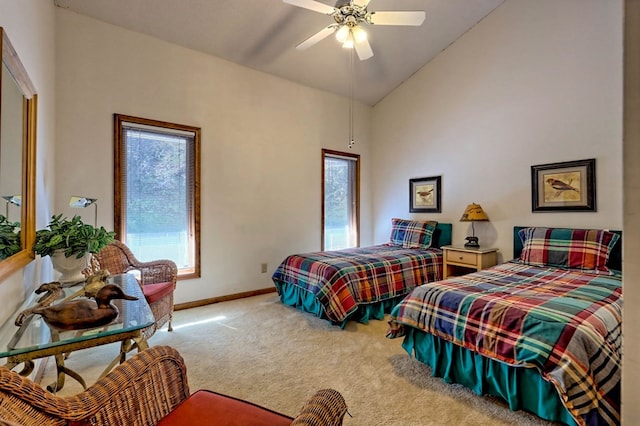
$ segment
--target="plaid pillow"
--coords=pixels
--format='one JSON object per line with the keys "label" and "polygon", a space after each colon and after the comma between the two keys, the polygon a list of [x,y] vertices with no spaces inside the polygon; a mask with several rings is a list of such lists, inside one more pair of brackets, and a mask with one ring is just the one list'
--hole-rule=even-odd
{"label": "plaid pillow", "polygon": [[433,233],[437,224],[437,221],[417,221],[394,218],[392,220],[392,229],[390,239],[390,244],[407,248],[420,248],[425,249],[431,247],[432,237]]}
{"label": "plaid pillow", "polygon": [[549,266],[571,268],[601,272],[610,272],[606,265],[611,250],[619,238],[618,234],[603,230],[532,227],[520,230],[519,235],[523,242],[523,249],[519,259],[523,263],[535,266]]}

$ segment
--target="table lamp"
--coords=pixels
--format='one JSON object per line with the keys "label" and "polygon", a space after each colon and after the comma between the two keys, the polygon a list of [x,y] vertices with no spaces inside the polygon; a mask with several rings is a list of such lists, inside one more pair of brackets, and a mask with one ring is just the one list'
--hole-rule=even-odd
{"label": "table lamp", "polygon": [[73,208],[85,208],[92,204],[95,206],[94,223],[94,227],[97,227],[97,199],[93,198],[84,197],[72,196],[68,205]]}
{"label": "table lamp", "polygon": [[489,221],[488,217],[479,204],[472,203],[467,206],[460,220],[462,222],[472,222],[472,236],[466,237],[467,242],[463,245],[466,247],[475,248],[479,247],[478,239],[475,235],[474,222],[479,221]]}
{"label": "table lamp", "polygon": [[6,195],[1,197],[5,200],[6,200],[6,207],[5,216],[8,221],[9,211],[9,204],[12,204],[17,206],[21,206],[21,195]]}

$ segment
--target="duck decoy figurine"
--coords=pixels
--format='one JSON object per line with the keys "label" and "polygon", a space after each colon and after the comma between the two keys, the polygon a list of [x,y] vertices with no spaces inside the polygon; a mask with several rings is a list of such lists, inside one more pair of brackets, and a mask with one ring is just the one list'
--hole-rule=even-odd
{"label": "duck decoy figurine", "polygon": [[83,299],[73,300],[49,306],[36,307],[32,313],[41,315],[44,321],[52,328],[59,331],[84,329],[97,327],[108,324],[118,316],[118,309],[110,301],[114,299],[137,300],[137,297],[126,295],[119,286],[112,284],[108,284],[99,289],[95,296],[95,301],[87,299]]}

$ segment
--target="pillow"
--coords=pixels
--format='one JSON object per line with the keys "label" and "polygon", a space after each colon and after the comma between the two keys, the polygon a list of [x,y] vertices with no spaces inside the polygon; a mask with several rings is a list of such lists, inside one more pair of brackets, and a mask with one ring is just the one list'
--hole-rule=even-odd
{"label": "pillow", "polygon": [[418,248],[425,249],[431,246],[433,233],[437,224],[437,221],[417,221],[394,218],[392,220],[392,229],[390,239],[390,244],[407,248]]}
{"label": "pillow", "polygon": [[523,263],[535,266],[549,266],[580,269],[601,272],[610,272],[606,265],[611,250],[619,238],[618,234],[603,230],[534,227],[521,229],[518,233],[523,243],[523,249],[519,259]]}

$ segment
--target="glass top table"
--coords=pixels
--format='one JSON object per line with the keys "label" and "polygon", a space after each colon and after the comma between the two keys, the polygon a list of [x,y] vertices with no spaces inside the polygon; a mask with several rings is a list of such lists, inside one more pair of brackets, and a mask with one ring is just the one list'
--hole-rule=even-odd
{"label": "glass top table", "polygon": [[[6,367],[12,369],[24,363],[21,375],[28,375],[33,371],[35,359],[54,356],[56,360],[57,373],[57,382],[46,387],[50,391],[55,392],[63,387],[65,375],[71,376],[86,388],[86,384],[80,375],[64,365],[64,355],[74,351],[116,342],[121,342],[120,354],[105,370],[102,375],[107,374],[117,362],[123,362],[128,353],[134,349],[141,350],[146,349],[148,345],[142,333],[144,329],[152,325],[155,320],[153,314],[135,277],[130,274],[109,276],[106,283],[120,286],[127,295],[137,297],[137,300],[114,299],[110,302],[119,310],[118,317],[109,324],[89,329],[58,331],[50,328],[40,315],[34,314],[27,317],[20,327],[14,323],[19,314],[38,304],[30,299],[0,328],[0,358],[7,358]],[[63,293],[51,304],[84,297],[84,282],[63,289]]]}

